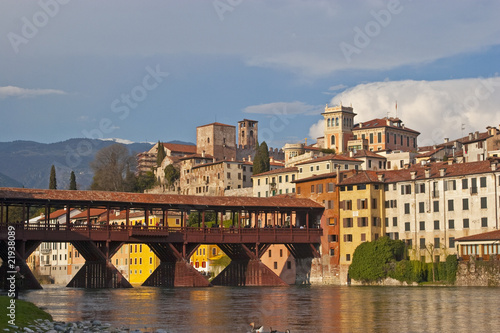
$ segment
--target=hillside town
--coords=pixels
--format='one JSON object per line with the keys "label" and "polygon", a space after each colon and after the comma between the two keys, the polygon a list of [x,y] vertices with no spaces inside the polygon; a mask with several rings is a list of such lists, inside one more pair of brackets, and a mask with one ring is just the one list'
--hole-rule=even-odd
{"label": "hillside town", "polygon": [[[322,116],[324,120],[324,135],[311,142],[288,143],[277,149],[259,143],[257,120],[242,119],[236,126],[217,122],[196,127],[196,145],[189,145],[159,142],[150,149],[137,155],[138,173],[153,172],[156,183],[148,192],[200,196],[309,198],[325,207],[324,214],[313,226],[323,229],[322,243],[317,250],[321,257],[311,261],[309,282],[313,284],[345,284],[348,280],[348,270],[354,251],[359,244],[387,236],[391,239],[404,241],[411,259],[426,262],[441,262],[451,253],[466,258],[471,255],[483,257],[500,254],[500,235],[487,241],[477,235],[498,230],[500,171],[500,130],[493,125],[460,138],[443,138],[442,143],[423,147],[418,146],[419,132],[396,117],[385,117],[357,123],[353,106],[326,106]],[[126,218],[134,225],[163,226],[175,227],[181,225],[181,221],[192,217],[170,214],[166,218],[159,212],[132,211],[126,216],[126,211],[99,209],[63,209],[32,219],[30,223],[64,224],[68,217],[73,225],[85,224],[90,219],[94,222],[122,226]],[[39,275],[59,284],[67,284],[86,261],[70,243],[43,243],[27,263]],[[142,284],[159,264],[159,260],[147,245],[135,244],[121,247],[112,258],[112,263],[131,284]],[[261,258],[262,262],[287,283],[294,284],[300,265],[285,245],[272,245]],[[224,252],[215,245],[200,245],[190,260],[192,266],[210,278],[217,275],[227,263]],[[261,155],[258,150],[263,146],[267,147],[268,171],[256,173],[254,163]],[[250,227],[276,227],[276,216],[268,215],[260,217],[257,226],[248,221]]]}

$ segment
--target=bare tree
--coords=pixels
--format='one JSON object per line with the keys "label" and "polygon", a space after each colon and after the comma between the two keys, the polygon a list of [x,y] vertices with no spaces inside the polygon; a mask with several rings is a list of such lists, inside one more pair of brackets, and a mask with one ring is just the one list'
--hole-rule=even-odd
{"label": "bare tree", "polygon": [[91,190],[118,191],[123,191],[130,192],[135,190],[135,183],[133,180],[133,170],[135,167],[135,160],[134,156],[130,155],[128,150],[123,144],[113,144],[113,145],[103,148],[97,152],[94,159],[90,164],[90,166],[94,172],[93,182],[91,185]]}

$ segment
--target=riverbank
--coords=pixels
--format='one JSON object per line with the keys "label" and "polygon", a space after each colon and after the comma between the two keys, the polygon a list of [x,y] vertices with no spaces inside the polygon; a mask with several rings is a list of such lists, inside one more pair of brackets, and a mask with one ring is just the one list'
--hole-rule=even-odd
{"label": "riverbank", "polygon": [[6,315],[0,317],[0,327],[2,328],[9,327],[9,321],[19,327],[25,327],[31,324],[33,324],[35,319],[48,320],[52,320],[52,316],[48,313],[39,308],[35,305],[33,303],[17,299],[15,302],[15,307],[11,305],[11,298],[7,296],[0,296],[0,313],[4,313],[4,309]]}

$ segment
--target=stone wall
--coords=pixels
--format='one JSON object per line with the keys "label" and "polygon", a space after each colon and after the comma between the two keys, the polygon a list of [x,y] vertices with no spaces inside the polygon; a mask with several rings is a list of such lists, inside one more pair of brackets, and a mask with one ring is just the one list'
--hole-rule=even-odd
{"label": "stone wall", "polygon": [[496,260],[490,261],[474,260],[459,262],[456,281],[455,285],[460,286],[500,286],[500,261]]}

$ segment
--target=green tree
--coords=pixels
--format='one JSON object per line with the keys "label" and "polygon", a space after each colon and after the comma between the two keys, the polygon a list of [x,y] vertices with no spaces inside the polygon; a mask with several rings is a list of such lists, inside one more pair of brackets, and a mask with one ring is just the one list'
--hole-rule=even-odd
{"label": "green tree", "polygon": [[166,184],[170,190],[171,189],[175,187],[175,183],[180,177],[180,170],[172,164],[167,165],[167,166],[164,171],[165,175],[165,180]]}
{"label": "green tree", "polygon": [[74,171],[71,171],[70,177],[69,190],[77,190],[76,178],[75,175]]}
{"label": "green tree", "polygon": [[[188,221],[188,225],[191,227],[197,227],[199,223],[201,227],[202,213],[198,213],[197,211],[194,211],[189,214]],[[215,212],[211,211],[206,211],[205,214],[205,222],[211,222],[206,226],[211,226],[215,220],[216,218]],[[219,223],[220,225],[220,220]]]}
{"label": "green tree", "polygon": [[269,150],[267,145],[265,141],[263,141],[258,148],[254,158],[253,167],[253,175],[258,174],[269,171],[270,169],[270,163]]}
{"label": "green tree", "polygon": [[387,237],[382,237],[375,241],[362,243],[355,249],[352,262],[349,268],[349,276],[356,280],[367,282],[377,281],[386,277],[391,265],[389,264],[395,264],[396,261],[403,259],[405,252],[405,244],[399,240],[392,240]]}
{"label": "green tree", "polygon": [[157,159],[156,163],[159,167],[166,156],[166,153],[163,144],[159,141],[158,140],[157,149]]}
{"label": "green tree", "polygon": [[153,172],[154,171],[148,171],[148,172],[140,174],[137,178],[137,192],[143,192],[147,189],[149,189],[153,188],[156,183],[156,178]]}
{"label": "green tree", "polygon": [[129,192],[136,191],[136,178],[133,171],[135,164],[135,160],[134,156],[130,155],[128,149],[123,145],[117,143],[101,149],[96,154],[94,159],[90,164],[90,166],[94,172],[93,181],[91,185],[91,190],[116,191],[122,191]]}
{"label": "green tree", "polygon": [[57,185],[56,174],[55,166],[53,164],[51,167],[50,176],[49,185],[49,189],[57,189]]}

